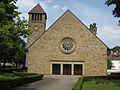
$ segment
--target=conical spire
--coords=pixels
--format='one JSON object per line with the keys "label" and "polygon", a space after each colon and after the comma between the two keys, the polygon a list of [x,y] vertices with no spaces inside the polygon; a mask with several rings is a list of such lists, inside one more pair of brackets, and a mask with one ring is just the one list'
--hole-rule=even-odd
{"label": "conical spire", "polygon": [[43,9],[39,3],[32,9],[32,10],[28,12],[28,14],[35,13],[41,13],[46,14],[46,13]]}

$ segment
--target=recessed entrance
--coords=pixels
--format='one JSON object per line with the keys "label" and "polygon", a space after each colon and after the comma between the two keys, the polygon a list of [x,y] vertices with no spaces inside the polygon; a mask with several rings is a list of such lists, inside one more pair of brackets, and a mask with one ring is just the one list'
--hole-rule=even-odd
{"label": "recessed entrance", "polygon": [[71,64],[63,64],[63,75],[71,75]]}
{"label": "recessed entrance", "polygon": [[84,62],[80,62],[76,61],[72,62],[73,61],[66,61],[58,60],[54,60],[56,61],[52,61],[50,67],[50,74],[55,75],[84,75]]}
{"label": "recessed entrance", "polygon": [[52,64],[52,74],[56,75],[60,75],[60,70],[61,72],[60,68],[61,68],[60,64]]}
{"label": "recessed entrance", "polygon": [[74,75],[82,75],[82,64],[74,64]]}

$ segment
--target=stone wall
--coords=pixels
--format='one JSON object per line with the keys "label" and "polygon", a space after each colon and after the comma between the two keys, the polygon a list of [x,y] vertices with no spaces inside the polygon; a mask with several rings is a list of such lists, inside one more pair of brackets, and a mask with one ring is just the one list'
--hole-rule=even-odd
{"label": "stone wall", "polygon": [[[29,49],[29,51],[27,54],[27,60],[28,72],[39,73],[50,74],[50,60],[63,60],[84,61],[84,75],[97,76],[102,75],[106,75],[107,67],[107,47],[92,33],[85,27],[83,23],[78,20],[70,11],[67,11],[64,15],[47,30]],[[65,54],[61,52],[60,47],[61,40],[66,37],[69,37],[73,39],[75,41],[76,45],[76,49],[73,53],[69,54]]]}
{"label": "stone wall", "polygon": [[[27,46],[28,47],[40,36],[45,32],[46,24],[46,20],[45,15],[42,15],[42,21],[33,21],[31,20],[32,16],[32,14],[29,14],[29,19],[30,17],[29,22],[30,25],[29,29],[34,31],[33,32],[28,38],[28,39],[27,43],[28,41]],[[36,30],[33,28],[35,27],[39,28]]]}

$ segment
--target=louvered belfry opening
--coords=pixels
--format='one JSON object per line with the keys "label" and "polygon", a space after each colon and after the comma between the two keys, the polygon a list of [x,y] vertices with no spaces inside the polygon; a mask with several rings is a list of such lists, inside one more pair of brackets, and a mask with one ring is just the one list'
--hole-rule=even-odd
{"label": "louvered belfry opening", "polygon": [[[43,19],[47,20],[47,16],[45,11],[43,9],[40,4],[37,4],[32,10],[27,13],[31,16],[30,17],[29,21],[32,22],[42,22]],[[44,19],[44,17],[45,17],[45,18]]]}
{"label": "louvered belfry opening", "polygon": [[45,14],[33,13],[32,16],[31,21],[34,22],[38,22],[42,21],[42,15],[43,15]]}

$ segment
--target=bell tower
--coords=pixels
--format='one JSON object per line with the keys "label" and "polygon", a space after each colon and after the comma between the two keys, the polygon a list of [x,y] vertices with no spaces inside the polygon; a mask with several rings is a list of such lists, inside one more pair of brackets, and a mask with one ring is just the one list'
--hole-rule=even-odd
{"label": "bell tower", "polygon": [[47,17],[46,13],[43,9],[39,3],[32,9],[32,10],[28,12],[29,16],[29,23],[31,24],[30,29],[35,30],[36,31],[41,30],[41,31],[43,34],[46,28],[46,23]]}
{"label": "bell tower", "polygon": [[33,42],[41,35],[45,32],[46,26],[47,15],[45,11],[43,9],[39,3],[32,9],[32,10],[28,12],[29,16],[29,21],[30,27],[29,28],[30,30],[34,30],[34,32],[28,37],[27,46],[28,48],[31,44],[32,45]]}

